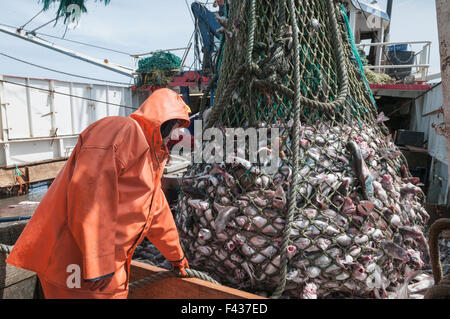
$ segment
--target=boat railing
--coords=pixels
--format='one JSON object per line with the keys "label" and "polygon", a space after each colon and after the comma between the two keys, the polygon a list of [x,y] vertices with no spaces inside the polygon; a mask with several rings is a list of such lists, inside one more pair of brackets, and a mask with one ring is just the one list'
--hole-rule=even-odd
{"label": "boat railing", "polygon": [[[367,68],[373,70],[378,73],[385,73],[387,69],[412,69],[412,73],[415,77],[415,80],[420,82],[427,81],[428,74],[430,66],[431,50],[432,41],[406,41],[402,42],[394,42],[372,43],[363,43],[357,44],[357,48],[363,49],[367,47],[376,47],[379,59],[376,61],[375,65],[368,65]],[[388,59],[382,60],[383,56],[387,57],[386,51],[391,46],[396,46],[399,45],[421,46],[420,50],[414,52],[414,64],[402,64],[394,65]]]}

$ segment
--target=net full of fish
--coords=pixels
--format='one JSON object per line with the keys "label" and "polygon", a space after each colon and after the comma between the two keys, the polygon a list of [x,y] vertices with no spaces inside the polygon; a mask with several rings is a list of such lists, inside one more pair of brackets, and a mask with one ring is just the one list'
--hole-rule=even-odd
{"label": "net full of fish", "polygon": [[[400,163],[398,158],[400,154],[391,141],[387,142],[388,150],[377,147],[383,144],[369,127],[361,133],[350,126],[334,127],[319,124],[316,128],[311,126],[301,126],[301,163],[298,208],[290,235],[291,243],[285,252],[289,258],[286,290],[283,296],[298,298],[327,297],[336,293],[341,296],[386,297],[401,286],[402,278],[419,269],[429,260],[427,243],[421,228],[429,218],[421,203],[423,195],[418,178],[410,177],[403,165],[399,174],[393,166]],[[280,246],[285,220],[292,169],[289,163],[280,160],[279,169],[275,174],[266,174],[263,163],[252,164],[245,159],[234,157],[233,164],[210,164],[191,170],[183,179],[182,194],[178,203],[176,219],[185,252],[192,267],[208,272],[220,282],[242,289],[268,295],[279,281]],[[286,141],[280,150],[288,155],[290,141]]]}
{"label": "net full of fish", "polygon": [[[245,1],[227,0],[227,20],[222,24],[227,31],[214,107],[203,113],[209,127],[280,128],[279,151],[267,140],[259,146],[255,164],[248,161],[251,152],[247,149],[244,157],[225,153],[229,160],[221,164],[193,164],[182,180],[181,193],[174,211],[182,245],[191,267],[206,272],[222,284],[270,297],[285,277],[284,298],[322,298],[345,297],[368,298],[395,298],[421,267],[429,262],[428,249],[423,230],[429,217],[423,206],[424,196],[418,179],[411,176],[407,168],[405,158],[387,135],[383,113],[377,117],[376,106],[349,40],[344,11],[337,2],[330,0],[314,0]],[[330,110],[319,109],[317,104],[302,102],[300,115],[295,117],[293,89],[300,87],[303,98],[330,104],[340,96],[345,83],[349,86],[344,102]],[[292,1],[299,29],[300,62],[293,55]],[[293,219],[288,222],[293,188],[297,192]],[[264,154],[269,154],[277,163],[275,171],[269,170]],[[291,225],[288,247],[282,250],[284,234],[287,225]],[[295,159],[298,164],[297,183],[293,184]],[[294,76],[294,66],[300,63],[300,77]],[[283,272],[282,262],[287,256],[287,272]],[[344,61],[339,61],[339,47],[344,54]],[[254,43],[249,55],[244,53]],[[255,16],[257,23],[250,23]],[[337,22],[330,18],[335,14]],[[246,64],[251,66],[244,72]]]}

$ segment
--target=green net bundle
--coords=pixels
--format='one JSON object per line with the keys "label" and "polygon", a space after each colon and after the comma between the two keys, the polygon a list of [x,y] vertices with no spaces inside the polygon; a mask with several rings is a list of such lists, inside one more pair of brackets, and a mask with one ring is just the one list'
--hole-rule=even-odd
{"label": "green net bundle", "polygon": [[158,52],[149,57],[139,60],[138,64],[138,68],[136,72],[139,73],[138,82],[137,86],[154,85],[152,86],[165,87],[172,81],[173,77],[173,71],[180,69],[181,65],[181,59],[177,56],[169,52]]}
{"label": "green net bundle", "polygon": [[175,69],[179,69],[181,65],[181,59],[177,56],[169,52],[157,52],[150,57],[139,60],[138,64],[139,68],[138,68],[137,72],[142,73],[150,72],[155,70],[159,70],[170,71]]}
{"label": "green net bundle", "polygon": [[[183,178],[179,200],[174,211],[182,245],[192,268],[209,273],[221,283],[240,289],[275,298],[396,298],[413,274],[429,261],[428,248],[422,231],[429,217],[423,206],[424,196],[418,180],[410,175],[405,158],[393,143],[377,111],[350,33],[344,7],[334,0],[232,0],[227,3],[226,31],[231,32],[225,44],[214,106],[203,113],[205,131],[213,126],[226,132],[226,128],[279,128],[278,147],[271,148],[270,142],[259,144],[257,151],[245,149],[245,157],[223,152],[231,161],[193,164]],[[276,171],[269,171],[263,153],[271,154],[278,166]],[[257,162],[248,160],[256,153]],[[211,142],[205,142],[203,148],[208,147]]]}
{"label": "green net bundle", "polygon": [[370,69],[366,67],[364,69],[368,82],[374,84],[387,84],[392,83],[394,82],[392,78],[389,75],[381,73],[376,73]]}

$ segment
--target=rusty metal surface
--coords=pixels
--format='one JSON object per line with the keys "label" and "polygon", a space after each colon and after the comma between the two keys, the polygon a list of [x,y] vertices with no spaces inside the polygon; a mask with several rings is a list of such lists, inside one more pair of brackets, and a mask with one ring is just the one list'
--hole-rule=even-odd
{"label": "rusty metal surface", "polygon": [[444,129],[440,131],[447,137],[447,154],[450,154],[450,82],[450,24],[448,23],[450,19],[450,2],[447,0],[436,0],[437,19],[438,27],[439,40],[441,60],[441,68],[443,87],[443,95],[444,99],[443,110],[445,120],[444,121]]}

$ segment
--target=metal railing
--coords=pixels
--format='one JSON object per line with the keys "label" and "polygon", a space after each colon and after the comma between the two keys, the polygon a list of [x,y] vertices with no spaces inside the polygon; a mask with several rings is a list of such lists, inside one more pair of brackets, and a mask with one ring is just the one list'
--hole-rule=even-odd
{"label": "metal railing", "polygon": [[[375,70],[379,73],[385,73],[387,69],[413,69],[412,73],[415,77],[417,81],[427,81],[428,72],[430,67],[431,47],[431,41],[408,41],[404,42],[394,42],[372,43],[363,43],[357,44],[357,47],[363,49],[366,47],[377,47],[377,56],[380,57],[378,61],[376,61],[376,65],[365,66],[369,69]],[[382,63],[382,57],[388,55],[384,54],[386,51],[386,47],[397,45],[422,45],[422,49],[414,53],[414,64],[392,65],[388,59],[384,61],[385,64]]]}

